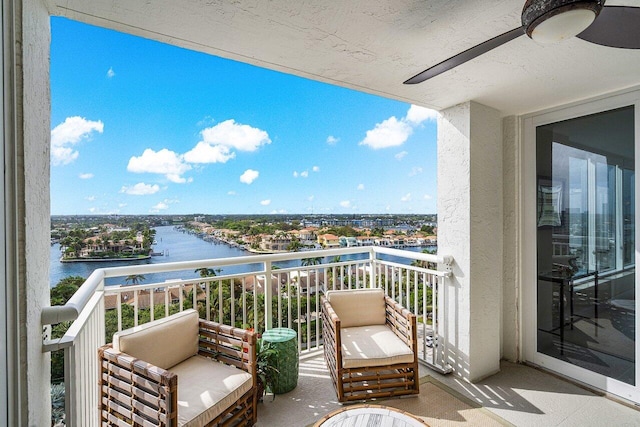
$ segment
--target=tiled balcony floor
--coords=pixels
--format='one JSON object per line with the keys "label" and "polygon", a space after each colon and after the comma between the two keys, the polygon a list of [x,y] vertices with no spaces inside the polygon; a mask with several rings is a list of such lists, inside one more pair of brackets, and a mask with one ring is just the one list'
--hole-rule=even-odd
{"label": "tiled balcony floor", "polygon": [[[482,405],[481,422],[468,411],[440,411],[440,407],[434,409],[433,417],[439,419],[432,424],[445,426],[504,425],[545,427],[550,426],[640,426],[640,411],[628,407],[601,396],[596,395],[577,386],[541,371],[526,366],[503,362],[499,373],[476,384],[469,384],[452,375],[444,376],[422,367],[421,377],[430,376],[441,383],[440,387],[467,402]],[[292,392],[277,396],[273,401],[270,395],[265,397],[264,402],[258,404],[258,426],[284,426],[288,427],[309,426],[326,414],[342,407],[337,401],[321,352],[301,356],[298,386]],[[405,411],[417,399],[410,397],[400,403]],[[421,388],[425,393],[426,387]]]}

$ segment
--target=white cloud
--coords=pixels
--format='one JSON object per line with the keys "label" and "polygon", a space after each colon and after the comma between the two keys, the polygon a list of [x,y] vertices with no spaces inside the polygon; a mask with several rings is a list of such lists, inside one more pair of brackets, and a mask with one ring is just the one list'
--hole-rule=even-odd
{"label": "white cloud", "polygon": [[79,178],[84,180],[93,178],[94,176],[94,174],[90,173],[81,173],[80,175],[79,173]]}
{"label": "white cloud", "polygon": [[246,125],[240,124],[231,119],[220,123],[212,127],[203,130],[202,135],[205,143],[213,145],[221,145],[236,149],[240,151],[256,151],[260,146],[272,143],[266,131]]}
{"label": "white cloud", "polygon": [[411,126],[402,120],[399,120],[393,116],[380,123],[376,124],[374,129],[367,131],[365,139],[360,142],[359,145],[366,145],[373,149],[378,149],[402,145],[408,138],[411,134],[413,130]]}
{"label": "white cloud", "polygon": [[121,203],[117,206],[120,208],[123,208],[127,206],[127,204],[125,203]]}
{"label": "white cloud", "polygon": [[273,214],[284,214],[289,213],[286,210],[282,209],[278,210],[274,210],[269,213]]}
{"label": "white cloud", "polygon": [[190,165],[184,162],[183,157],[172,151],[165,148],[157,152],[148,148],[143,153],[140,157],[131,157],[127,167],[127,171],[135,173],[150,173],[163,174],[170,182],[179,183],[191,182],[192,178],[188,180],[181,176],[186,172],[192,169]]}
{"label": "white cloud", "polygon": [[340,140],[340,139],[335,137],[331,135],[327,137],[326,142],[326,143],[330,145],[334,145],[338,143]]}
{"label": "white cloud", "polygon": [[407,193],[407,194],[401,197],[400,201],[402,202],[406,202],[411,201],[411,193]]}
{"label": "white cloud", "polygon": [[185,161],[192,163],[225,163],[229,160],[235,158],[236,154],[230,151],[229,147],[221,145],[211,145],[201,141],[190,151],[184,154]]}
{"label": "white cloud", "polygon": [[77,116],[66,118],[64,122],[56,126],[51,132],[51,156],[53,165],[63,165],[71,163],[79,157],[79,151],[72,149],[73,146],[83,140],[89,140],[93,132],[102,133],[104,128],[102,121],[93,121]]}
{"label": "white cloud", "polygon": [[428,194],[425,194],[423,198],[425,199],[423,200],[431,200],[432,198],[432,196]]}
{"label": "white cloud", "polygon": [[110,67],[106,74],[108,78],[113,78],[116,74],[113,69],[114,68]]}
{"label": "white cloud", "polygon": [[169,209],[170,205],[172,204],[179,203],[179,200],[175,199],[164,199],[164,200],[151,207],[150,212],[153,213],[158,213],[161,211]]}
{"label": "white cloud", "polygon": [[410,172],[409,175],[410,176],[415,176],[423,172],[423,168],[419,167],[413,167]]}
{"label": "white cloud", "polygon": [[124,193],[130,195],[148,195],[157,193],[161,188],[156,184],[151,185],[141,182],[129,187],[124,185],[119,192]]}
{"label": "white cloud", "polygon": [[89,196],[85,198],[85,200],[90,201],[95,201],[96,199],[96,197],[94,196]]}
{"label": "white cloud", "polygon": [[267,206],[271,204],[271,200],[270,199],[267,199],[263,200],[259,203],[263,206]]}
{"label": "white cloud", "polygon": [[357,190],[361,190],[360,191],[365,189],[364,183],[363,185],[362,183],[357,186]]}
{"label": "white cloud", "polygon": [[169,206],[167,203],[163,202],[159,202],[159,203],[153,206],[152,209],[152,210],[156,211],[165,210],[169,208]]}
{"label": "white cloud", "polygon": [[411,105],[406,115],[405,120],[410,123],[414,125],[418,125],[425,121],[433,121],[437,119],[439,113],[437,111],[415,105]]}
{"label": "white cloud", "polygon": [[315,198],[315,196],[313,195],[310,196],[306,199],[309,201],[313,201]]}
{"label": "white cloud", "polygon": [[233,196],[235,196],[237,193],[235,191],[231,190],[232,191],[228,191],[227,194]]}
{"label": "white cloud", "polygon": [[230,119],[208,128],[201,131],[202,140],[191,150],[183,155],[186,162],[193,163],[225,163],[236,156],[234,150],[250,152],[256,151],[260,146],[272,143],[266,131],[246,125],[237,123],[232,119]]}
{"label": "white cloud", "polygon": [[402,151],[398,153],[394,156],[398,161],[402,160],[407,154],[408,156],[408,152],[406,151]]}
{"label": "white cloud", "polygon": [[87,210],[91,213],[95,213],[98,209],[94,207],[90,208]]}
{"label": "white cloud", "polygon": [[293,172],[293,176],[294,178],[303,177],[301,178],[306,178],[309,176],[309,172],[305,170],[305,171],[300,172],[300,173],[296,171]]}
{"label": "white cloud", "polygon": [[[438,115],[436,111],[414,105],[411,105],[405,116],[399,120],[394,115],[385,120],[375,125],[374,129],[367,131],[364,139],[358,144],[368,146],[373,149],[379,149],[403,145],[413,132],[413,129],[422,123],[427,120],[431,121],[436,119]],[[400,160],[408,154],[404,151],[395,155],[396,159]]]}
{"label": "white cloud", "polygon": [[318,172],[320,171],[320,167],[318,166],[313,166],[312,169],[313,172]]}
{"label": "white cloud", "polygon": [[247,169],[240,177],[240,182],[247,184],[250,184],[255,181],[258,177],[259,176],[259,172],[255,170],[249,169]]}
{"label": "white cloud", "polygon": [[351,201],[347,200],[340,202],[340,206],[344,208],[348,208],[351,207]]}

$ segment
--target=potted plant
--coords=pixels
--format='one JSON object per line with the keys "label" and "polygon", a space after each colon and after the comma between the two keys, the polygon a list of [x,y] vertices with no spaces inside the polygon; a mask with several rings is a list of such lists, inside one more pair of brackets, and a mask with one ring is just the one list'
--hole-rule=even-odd
{"label": "potted plant", "polygon": [[278,371],[275,366],[278,355],[278,351],[275,349],[264,345],[263,341],[260,337],[256,343],[256,352],[258,384],[258,398],[261,402],[265,393],[265,392],[272,389]]}

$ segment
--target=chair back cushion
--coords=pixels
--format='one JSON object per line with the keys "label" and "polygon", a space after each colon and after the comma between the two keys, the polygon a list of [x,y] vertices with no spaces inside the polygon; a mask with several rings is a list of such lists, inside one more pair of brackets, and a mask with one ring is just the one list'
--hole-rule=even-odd
{"label": "chair back cushion", "polygon": [[120,351],[164,369],[168,369],[177,364],[198,353],[199,329],[199,316],[197,310],[189,309],[164,318],[116,333],[113,337],[113,348]]}
{"label": "chair back cushion", "polygon": [[352,327],[374,325],[384,325],[386,321],[386,313],[384,293],[384,289],[375,288],[371,289],[335,290],[326,292],[326,298],[338,316],[341,322],[341,327]]}

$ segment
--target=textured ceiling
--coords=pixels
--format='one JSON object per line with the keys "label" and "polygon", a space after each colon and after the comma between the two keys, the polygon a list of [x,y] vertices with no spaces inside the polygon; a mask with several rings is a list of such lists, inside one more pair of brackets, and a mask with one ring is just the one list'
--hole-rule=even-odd
{"label": "textured ceiling", "polygon": [[[471,99],[497,109],[505,115],[526,113],[606,93],[640,84],[640,50],[624,50],[599,46],[575,39],[552,45],[540,45],[525,37],[521,37],[457,68],[418,85],[408,86],[401,83],[422,70],[474,45],[520,25],[520,13],[525,0],[378,0],[374,1],[284,0],[51,0],[53,14],[260,66],[437,109],[442,109]],[[606,2],[610,4],[640,5],[640,0]]]}

